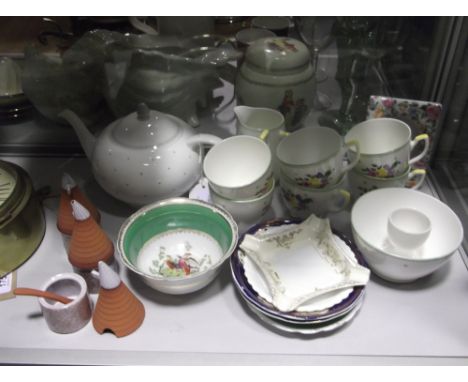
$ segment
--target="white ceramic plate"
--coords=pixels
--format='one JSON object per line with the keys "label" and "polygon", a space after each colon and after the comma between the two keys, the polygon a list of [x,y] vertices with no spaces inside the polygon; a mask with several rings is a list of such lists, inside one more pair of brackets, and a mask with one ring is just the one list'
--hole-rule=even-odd
{"label": "white ceramic plate", "polygon": [[[316,297],[306,302],[296,308],[297,312],[313,312],[325,310],[342,301],[349,296],[353,289],[354,288],[346,288],[338,290]],[[255,262],[251,260],[249,256],[244,256],[243,261],[245,276],[255,292],[261,297],[272,304],[273,302],[272,296],[267,283],[261,272]],[[290,227],[298,225],[285,225],[283,226],[277,226],[269,227],[256,233],[255,236],[260,238],[266,235],[275,234],[279,233]],[[357,263],[352,250],[338,237],[334,234],[334,239],[337,245],[341,247],[344,255],[348,257],[351,262]]]}
{"label": "white ceramic plate", "polygon": [[264,323],[283,332],[307,335],[314,335],[333,331],[341,327],[352,320],[356,315],[360,309],[363,303],[364,294],[362,294],[353,309],[346,314],[335,319],[327,323],[319,323],[307,325],[297,325],[274,319],[265,315],[257,309],[254,305],[247,303],[249,307],[256,315]]}
{"label": "white ceramic plate", "polygon": [[266,234],[261,237],[250,235],[245,235],[240,247],[256,264],[268,286],[274,304],[278,310],[285,312],[292,311],[312,299],[336,291],[359,285],[366,285],[369,279],[370,270],[361,266],[344,255],[342,247],[335,243],[328,219],[321,219],[312,215],[307,219],[296,226],[290,226],[277,233]]}
{"label": "white ceramic plate", "polygon": [[[343,315],[352,310],[365,290],[365,286],[354,286],[349,296],[342,301],[328,308],[319,311],[305,312],[296,311],[288,312],[281,312],[271,303],[262,298],[251,286],[245,275],[244,262],[247,257],[241,250],[233,253],[230,259],[231,272],[234,284],[240,295],[247,302],[253,305],[264,314],[276,320],[284,321],[288,323],[310,325],[308,324],[329,321]],[[273,228],[299,224],[300,220],[279,219],[267,221],[249,228],[247,233],[254,235],[259,235]],[[363,256],[357,247],[348,238],[338,231],[332,231],[338,244],[348,248],[353,254],[354,261],[363,266],[366,266]]]}

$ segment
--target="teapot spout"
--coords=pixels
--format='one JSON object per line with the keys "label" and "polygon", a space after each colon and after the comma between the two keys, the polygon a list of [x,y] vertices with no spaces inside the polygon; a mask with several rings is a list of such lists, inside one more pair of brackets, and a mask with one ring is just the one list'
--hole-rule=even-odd
{"label": "teapot spout", "polygon": [[96,139],[92,133],[88,129],[82,121],[72,110],[66,109],[59,114],[59,117],[65,119],[72,126],[76,133],[87,157],[91,160],[96,140]]}

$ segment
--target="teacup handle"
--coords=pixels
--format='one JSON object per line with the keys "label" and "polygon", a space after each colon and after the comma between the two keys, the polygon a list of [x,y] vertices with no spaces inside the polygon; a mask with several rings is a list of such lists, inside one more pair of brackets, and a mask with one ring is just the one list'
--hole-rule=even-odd
{"label": "teacup handle", "polygon": [[426,170],[422,169],[415,169],[409,173],[408,180],[412,180],[414,178],[418,176],[420,176],[420,178],[416,183],[416,184],[408,188],[413,189],[419,189],[423,183],[425,179],[426,174]]}
{"label": "teacup handle", "polygon": [[410,150],[413,150],[416,145],[421,141],[424,141],[424,147],[422,152],[415,157],[410,159],[408,163],[410,165],[415,163],[423,158],[426,154],[429,148],[429,138],[428,134],[421,134],[417,136],[410,142]]}
{"label": "teacup handle", "polygon": [[355,157],[350,163],[343,167],[343,172],[346,172],[353,168],[358,162],[360,158],[360,149],[358,141],[354,140],[345,143],[348,153],[350,150],[351,152],[350,147],[354,147],[354,153]]}
{"label": "teacup handle", "polygon": [[[264,141],[268,138],[270,131],[271,130],[265,129],[261,132],[261,133],[259,137],[261,139]],[[285,137],[290,135],[290,133],[283,130],[279,130],[279,136],[281,137]]]}
{"label": "teacup handle", "polygon": [[261,132],[261,133],[259,137],[261,140],[266,141],[267,137],[268,138],[270,131],[271,130],[265,129]]}
{"label": "teacup handle", "polygon": [[351,199],[351,195],[348,191],[343,189],[338,189],[337,192],[342,198],[343,201],[339,200],[341,201],[336,205],[334,205],[331,209],[330,207],[330,212],[338,212],[344,210],[349,204]]}

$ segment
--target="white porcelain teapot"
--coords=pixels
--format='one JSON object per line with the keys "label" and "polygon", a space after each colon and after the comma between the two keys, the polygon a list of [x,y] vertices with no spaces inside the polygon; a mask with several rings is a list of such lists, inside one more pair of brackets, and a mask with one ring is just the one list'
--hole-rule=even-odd
{"label": "white porcelain teapot", "polygon": [[97,138],[91,133],[77,115],[70,110],[65,110],[59,115],[72,125],[76,132],[87,157],[91,162],[94,176],[103,189],[116,198],[132,205],[139,206],[170,197],[183,195],[194,185],[201,176],[202,152],[202,144],[213,145],[223,140],[217,136],[206,134],[195,134],[192,127],[177,117],[149,109],[145,104],[139,104],[136,112],[115,121],[105,128]]}

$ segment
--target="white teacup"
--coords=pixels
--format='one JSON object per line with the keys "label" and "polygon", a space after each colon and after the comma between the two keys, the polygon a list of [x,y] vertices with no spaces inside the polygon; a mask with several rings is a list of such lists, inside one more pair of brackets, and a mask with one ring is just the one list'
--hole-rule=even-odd
{"label": "white teacup", "polygon": [[408,167],[405,172],[398,176],[390,178],[381,178],[368,176],[354,169],[348,173],[349,186],[354,200],[357,200],[359,197],[368,192],[376,189],[394,187],[405,187],[413,189],[419,189],[425,180],[426,172],[424,169],[418,169],[412,170]]}
{"label": "white teacup", "polygon": [[[335,184],[342,178],[343,174],[353,168],[357,163],[359,159],[359,145],[355,142],[343,143],[343,138],[335,131],[326,127],[315,127],[311,128],[303,128],[292,133],[280,142],[276,150],[276,154],[279,161],[281,170],[284,175],[300,186],[310,188],[323,188]],[[345,159],[352,147],[356,154],[351,162],[346,163]]]}
{"label": "white teacup", "polygon": [[351,199],[350,194],[345,188],[345,175],[335,184],[326,188],[319,189],[303,187],[299,186],[282,174],[280,176],[280,186],[283,199],[286,206],[291,216],[299,218],[306,218],[312,214],[322,217],[334,212],[339,212],[347,207]]}
{"label": "white teacup", "polygon": [[203,168],[205,176],[208,180],[211,189],[224,198],[233,200],[248,199],[254,198],[262,194],[270,187],[273,180],[272,160],[272,156],[270,148],[264,141],[259,138],[245,135],[240,135],[225,139],[211,148],[205,157],[203,164]]}
{"label": "white teacup", "polygon": [[[411,128],[404,122],[397,119],[389,118],[378,118],[365,121],[354,126],[345,136],[345,142],[358,142],[360,150],[360,158],[357,165],[354,169],[369,176],[381,178],[388,178],[401,175],[412,165],[424,157],[429,147],[429,138],[427,134],[420,134],[411,141]],[[424,142],[424,146],[422,152],[411,158],[410,156],[411,152],[420,141]]]}
{"label": "white teacup", "polygon": [[224,197],[218,194],[210,186],[210,193],[211,201],[227,210],[233,217],[237,223],[252,224],[256,223],[269,209],[271,205],[274,193],[275,185],[274,179],[272,179],[271,187],[259,196],[251,199],[233,200],[224,198]]}
{"label": "white teacup", "polygon": [[387,230],[390,241],[398,247],[404,249],[415,249],[421,246],[426,241],[430,234],[431,230],[431,221],[425,214],[415,209],[409,208],[400,208],[391,213],[388,219]]}

